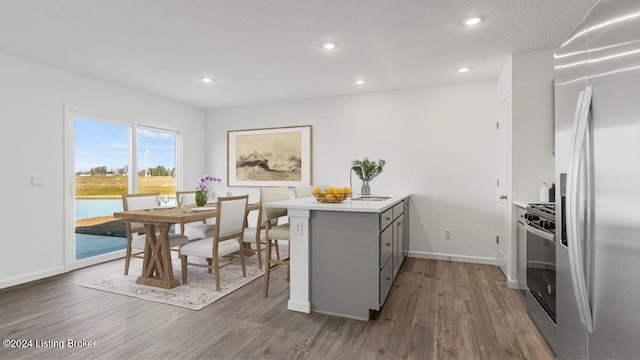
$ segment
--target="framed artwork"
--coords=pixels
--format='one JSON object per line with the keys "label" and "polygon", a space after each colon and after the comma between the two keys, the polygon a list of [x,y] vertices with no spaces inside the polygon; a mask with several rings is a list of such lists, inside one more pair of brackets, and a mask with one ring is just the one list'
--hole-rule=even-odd
{"label": "framed artwork", "polygon": [[227,155],[228,161],[227,172],[228,186],[250,186],[254,187],[277,186],[298,186],[311,184],[312,166],[311,146],[312,142],[312,126],[285,127],[227,131]]}

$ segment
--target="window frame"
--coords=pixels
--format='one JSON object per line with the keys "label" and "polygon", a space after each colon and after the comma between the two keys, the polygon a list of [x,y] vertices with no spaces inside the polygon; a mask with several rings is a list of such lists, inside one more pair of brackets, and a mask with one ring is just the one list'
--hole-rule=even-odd
{"label": "window frame", "polygon": [[63,139],[64,145],[64,202],[63,206],[64,222],[64,254],[65,272],[80,268],[124,257],[125,249],[80,260],[75,259],[75,140],[75,129],[74,122],[76,118],[129,127],[129,162],[128,193],[137,193],[138,187],[137,171],[138,167],[137,157],[138,137],[138,129],[142,129],[165,132],[174,133],[176,138],[175,151],[175,189],[181,189],[182,183],[182,143],[182,129],[166,124],[128,120],[124,117],[110,115],[88,110],[76,106],[64,105],[64,135]]}

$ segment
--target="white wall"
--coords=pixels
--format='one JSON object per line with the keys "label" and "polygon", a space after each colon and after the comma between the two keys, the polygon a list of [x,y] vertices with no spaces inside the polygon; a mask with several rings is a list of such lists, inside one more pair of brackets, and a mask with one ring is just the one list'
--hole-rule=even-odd
{"label": "white wall", "polygon": [[[226,182],[226,136],[228,130],[301,125],[313,125],[313,183],[347,186],[350,163],[353,159],[367,157],[371,159],[384,158],[387,164],[382,174],[371,182],[372,193],[407,192],[412,194],[411,235],[410,248],[413,256],[450,257],[459,260],[495,263],[495,238],[494,223],[496,82],[484,82],[308,100],[264,105],[216,109],[207,112],[207,169],[211,175],[223,177]],[[259,199],[257,188],[229,188],[233,193],[250,193],[252,202]],[[452,228],[452,239],[444,240],[444,228]],[[358,191],[360,182],[354,174],[354,188]],[[227,188],[223,185],[219,191],[226,192]]]}
{"label": "white wall", "polygon": [[[511,199],[517,203],[539,202],[539,189],[544,181],[549,187],[554,177],[554,158],[552,153],[553,141],[553,88],[552,83],[553,75],[553,51],[548,50],[536,52],[513,54],[505,65],[498,79],[498,101],[505,97],[510,97],[511,103],[509,176]],[[517,279],[518,259],[517,226],[513,208],[509,207],[509,236],[506,257],[497,256],[497,262],[504,269],[508,284],[512,287],[518,287]]]}
{"label": "white wall", "polygon": [[553,50],[514,54],[512,71],[513,75],[512,88],[513,96],[512,113],[512,142],[513,190],[515,194],[515,200],[526,203],[539,201],[539,191],[544,181],[549,188],[554,180],[554,157],[552,152],[554,135],[553,116],[554,110],[552,81],[554,76],[553,61]]}
{"label": "white wall", "polygon": [[[204,111],[199,109],[161,98],[120,87],[0,53],[0,116],[4,130],[1,143],[0,162],[4,206],[2,226],[0,261],[0,288],[59,273],[64,271],[64,249],[63,166],[64,162],[63,145],[64,105],[71,105],[104,115],[137,121],[141,124],[164,126],[179,129],[187,140],[183,149],[184,179],[196,179],[204,170]],[[44,188],[30,188],[31,175],[44,175],[46,183]]]}

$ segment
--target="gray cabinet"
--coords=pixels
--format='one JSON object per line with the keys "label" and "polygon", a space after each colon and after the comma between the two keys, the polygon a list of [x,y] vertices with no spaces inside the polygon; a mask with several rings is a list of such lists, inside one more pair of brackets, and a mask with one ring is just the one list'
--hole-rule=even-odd
{"label": "gray cabinet", "polygon": [[393,223],[393,242],[394,246],[393,257],[393,269],[394,279],[397,274],[403,262],[404,258],[403,241],[404,237],[403,236],[404,230],[403,221],[404,215],[401,215],[396,218]]}
{"label": "gray cabinet", "polygon": [[404,204],[406,200],[399,203],[393,207],[393,230],[394,234],[393,241],[394,246],[393,261],[393,269],[394,279],[397,274],[403,262],[404,258],[404,212],[405,206]]}
{"label": "gray cabinet", "polygon": [[369,320],[371,310],[378,311],[386,301],[396,275],[404,259],[404,249],[407,242],[405,219],[405,200],[401,200],[381,212],[360,212],[312,211],[310,217],[310,294],[312,311],[363,320]]}
{"label": "gray cabinet", "polygon": [[379,230],[383,230],[391,223],[393,219],[393,208],[390,208],[380,214],[379,225]]}
{"label": "gray cabinet", "polygon": [[384,230],[380,232],[379,247],[379,264],[381,270],[391,258],[391,257],[394,252],[394,244],[395,240],[392,226],[387,226]]}
{"label": "gray cabinet", "polygon": [[[380,222],[381,226],[386,226],[382,231],[380,236],[381,248],[381,256],[388,257],[389,266],[391,270],[386,270],[387,264],[381,261],[380,290],[380,305],[383,305],[389,290],[385,287],[387,281],[394,281],[404,260],[404,245],[405,239],[404,234],[405,230],[404,223],[404,218],[405,200],[395,205],[390,209],[381,214]],[[383,271],[390,271],[389,276],[382,276]]]}
{"label": "gray cabinet", "polygon": [[410,203],[410,197],[403,200],[404,207],[403,220],[403,245],[402,243],[403,251],[403,258],[406,258],[408,256],[409,248],[409,239],[410,229],[409,225],[410,217],[410,213],[409,209]]}
{"label": "gray cabinet", "polygon": [[383,305],[387,297],[394,279],[395,269],[395,257],[397,245],[397,237],[394,224],[394,208],[390,208],[381,214],[379,222],[381,231],[379,236],[380,248],[380,262],[379,285],[379,306]]}
{"label": "gray cabinet", "polygon": [[394,280],[393,273],[393,262],[390,258],[386,263],[384,267],[380,270],[379,277],[379,303],[381,307],[383,305],[391,289]]}

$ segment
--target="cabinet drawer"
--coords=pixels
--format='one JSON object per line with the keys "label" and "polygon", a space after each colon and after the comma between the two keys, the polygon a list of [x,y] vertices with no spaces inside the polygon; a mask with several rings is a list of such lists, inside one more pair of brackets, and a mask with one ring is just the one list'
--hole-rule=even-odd
{"label": "cabinet drawer", "polygon": [[379,268],[381,269],[387,262],[391,255],[393,251],[393,227],[390,226],[380,233],[379,256]]}
{"label": "cabinet drawer", "polygon": [[379,230],[383,230],[384,229],[392,222],[393,218],[393,208],[391,208],[380,214],[380,226]]}
{"label": "cabinet drawer", "polygon": [[404,209],[404,201],[402,201],[394,206],[393,205],[392,211],[392,215],[393,219],[395,219],[403,213]]}
{"label": "cabinet drawer", "polygon": [[393,280],[393,271],[392,262],[393,261],[389,260],[379,274],[379,305],[381,306],[383,305],[392,286]]}
{"label": "cabinet drawer", "polygon": [[403,246],[403,235],[404,229],[403,222],[404,216],[402,213],[394,222],[393,229],[394,227],[393,246],[393,269],[394,279],[398,272],[403,261],[403,255],[404,251]]}
{"label": "cabinet drawer", "polygon": [[524,216],[527,210],[519,206],[515,206],[516,214],[516,221],[517,221],[524,224],[525,222]]}

